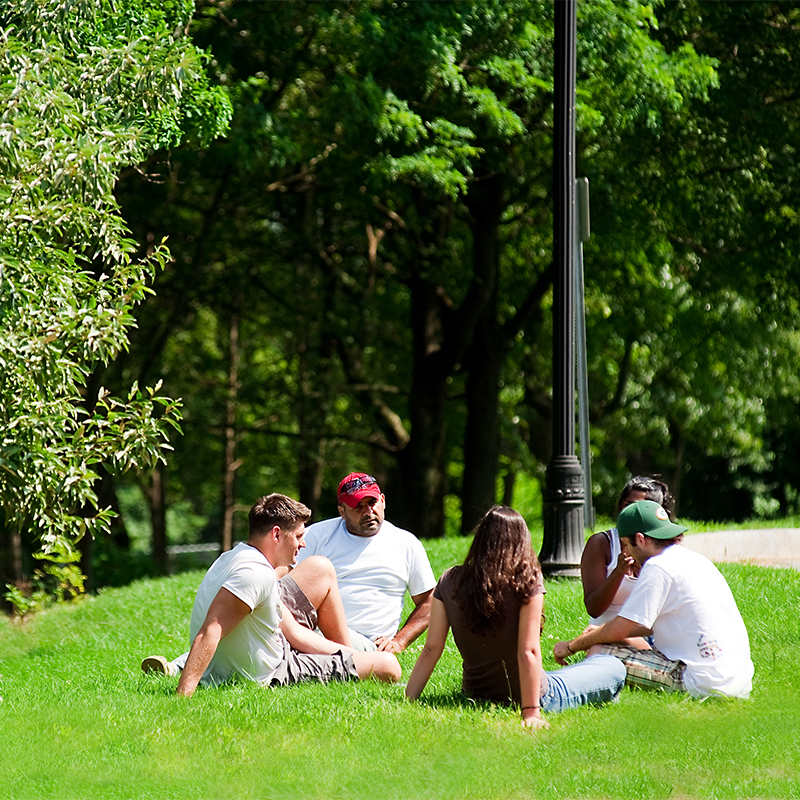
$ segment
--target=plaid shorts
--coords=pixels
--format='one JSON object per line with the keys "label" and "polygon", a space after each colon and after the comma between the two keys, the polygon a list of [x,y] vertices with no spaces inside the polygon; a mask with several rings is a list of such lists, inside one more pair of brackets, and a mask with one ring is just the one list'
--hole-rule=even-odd
{"label": "plaid shorts", "polygon": [[625,645],[606,644],[598,648],[598,652],[616,657],[622,661],[626,668],[627,675],[626,680],[626,685],[647,689],[662,689],[668,691],[686,691],[683,678],[686,665],[681,661],[672,661],[655,648],[647,650],[641,650]]}

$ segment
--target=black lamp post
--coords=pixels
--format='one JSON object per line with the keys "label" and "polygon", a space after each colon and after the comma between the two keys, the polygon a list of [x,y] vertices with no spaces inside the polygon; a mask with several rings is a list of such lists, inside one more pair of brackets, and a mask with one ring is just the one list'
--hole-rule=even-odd
{"label": "black lamp post", "polygon": [[540,561],[545,575],[577,577],[583,544],[584,512],[583,470],[575,454],[575,319],[574,248],[575,200],[575,86],[576,64],[576,0],[555,0],[554,123],[554,256],[555,276],[553,299],[553,440],[552,456],[547,468],[544,492],[544,535]]}

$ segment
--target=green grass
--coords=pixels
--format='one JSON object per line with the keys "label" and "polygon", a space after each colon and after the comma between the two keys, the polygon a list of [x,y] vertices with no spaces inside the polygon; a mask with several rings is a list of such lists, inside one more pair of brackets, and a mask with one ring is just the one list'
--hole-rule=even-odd
{"label": "green grass", "polygon": [[[750,701],[706,701],[624,690],[619,704],[550,716],[551,729],[533,734],[524,732],[510,709],[474,705],[459,696],[459,658],[451,642],[420,703],[405,704],[401,687],[366,683],[263,689],[243,681],[198,693],[188,702],[173,695],[177,679],[141,675],[138,664],[147,653],[176,654],[187,646],[189,612],[201,572],[138,582],[121,589],[108,589],[76,606],[51,608],[22,626],[0,620],[0,718],[4,732],[0,748],[0,787],[7,798],[484,798],[800,798],[800,624],[798,620],[800,572],[728,564],[723,567],[750,632],[756,670],[755,687]],[[547,581],[546,668],[554,668],[550,647],[555,639],[578,632],[585,620],[578,581]],[[455,539],[426,543],[437,574],[463,556],[467,542]],[[406,678],[422,643],[418,642],[401,656]]]}

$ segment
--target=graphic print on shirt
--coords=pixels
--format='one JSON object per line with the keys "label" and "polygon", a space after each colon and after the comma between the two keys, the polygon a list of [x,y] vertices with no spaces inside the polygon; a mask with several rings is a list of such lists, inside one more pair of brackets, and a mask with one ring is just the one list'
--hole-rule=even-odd
{"label": "graphic print on shirt", "polygon": [[722,653],[722,649],[716,640],[703,634],[698,640],[697,645],[699,652],[700,658],[708,658],[715,660]]}

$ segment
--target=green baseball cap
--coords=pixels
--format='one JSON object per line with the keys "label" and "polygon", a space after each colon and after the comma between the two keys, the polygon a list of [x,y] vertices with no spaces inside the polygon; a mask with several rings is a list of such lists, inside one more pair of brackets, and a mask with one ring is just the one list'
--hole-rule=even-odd
{"label": "green baseball cap", "polygon": [[685,533],[689,528],[671,522],[668,513],[659,503],[649,500],[641,500],[629,505],[621,511],[616,525],[619,536],[634,539],[637,532],[656,539],[671,539]]}

